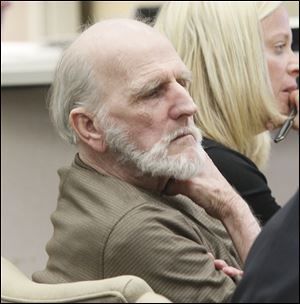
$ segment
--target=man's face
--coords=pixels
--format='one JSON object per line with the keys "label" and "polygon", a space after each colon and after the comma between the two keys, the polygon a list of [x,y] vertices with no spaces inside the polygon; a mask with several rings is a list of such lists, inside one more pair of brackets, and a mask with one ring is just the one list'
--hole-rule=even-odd
{"label": "man's face", "polygon": [[[133,161],[142,172],[154,175],[165,175],[185,179],[197,174],[202,164],[203,151],[200,145],[201,134],[194,125],[193,116],[196,111],[196,107],[186,88],[190,80],[190,73],[167,41],[160,39],[153,42],[153,47],[138,49],[131,49],[129,53],[134,53],[130,56],[125,56],[122,61],[127,63],[110,88],[111,95],[107,104],[108,113],[106,122],[102,121],[106,124],[104,129],[106,133],[108,144],[112,150],[119,152],[123,161]],[[148,40],[147,46],[150,44]]]}

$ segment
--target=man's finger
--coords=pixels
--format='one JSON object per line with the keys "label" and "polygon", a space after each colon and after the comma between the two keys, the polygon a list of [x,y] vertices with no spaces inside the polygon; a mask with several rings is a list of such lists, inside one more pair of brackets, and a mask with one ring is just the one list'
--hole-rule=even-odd
{"label": "man's finger", "polygon": [[244,275],[243,274],[243,271],[240,270],[236,268],[229,266],[225,267],[222,270],[225,274],[231,277],[240,276]]}
{"label": "man's finger", "polygon": [[223,270],[224,267],[228,267],[228,265],[224,260],[216,259],[214,262],[215,268],[219,270]]}
{"label": "man's finger", "polygon": [[215,259],[214,255],[210,252],[207,253],[211,259],[215,260]]}

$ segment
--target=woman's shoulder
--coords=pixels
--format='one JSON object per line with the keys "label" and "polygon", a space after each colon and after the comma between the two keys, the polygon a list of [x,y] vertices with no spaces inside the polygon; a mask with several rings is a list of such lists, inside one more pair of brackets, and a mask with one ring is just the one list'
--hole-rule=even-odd
{"label": "woman's shoulder", "polygon": [[280,208],[272,195],[268,185],[266,177],[250,159],[244,155],[232,149],[210,139],[203,139],[203,147],[218,169],[227,180],[238,192],[246,201],[251,207],[255,215],[259,218],[262,223],[264,223]]}
{"label": "woman's shoulder", "polygon": [[254,162],[246,156],[241,153],[230,148],[218,142],[211,139],[205,138],[203,138],[202,145],[204,149],[211,159],[215,162],[220,163],[218,162],[224,163],[229,161],[232,162],[231,165],[234,163],[246,165],[253,168],[258,169]]}
{"label": "woman's shoulder", "polygon": [[206,152],[223,175],[230,181],[237,183],[241,183],[240,179],[244,180],[248,180],[257,181],[254,183],[261,182],[266,183],[266,179],[264,175],[258,168],[254,162],[246,156],[222,144],[210,139],[204,138],[202,143],[203,147]]}

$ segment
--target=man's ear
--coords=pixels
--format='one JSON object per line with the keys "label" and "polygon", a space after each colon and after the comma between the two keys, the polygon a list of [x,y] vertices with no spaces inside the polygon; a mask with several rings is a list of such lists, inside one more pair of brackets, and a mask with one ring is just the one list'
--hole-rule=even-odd
{"label": "man's ear", "polygon": [[107,146],[105,140],[104,135],[102,131],[99,127],[95,126],[95,120],[91,113],[87,112],[85,108],[80,107],[74,109],[70,112],[69,119],[70,124],[82,142],[83,142],[94,150],[101,153],[105,152]]}

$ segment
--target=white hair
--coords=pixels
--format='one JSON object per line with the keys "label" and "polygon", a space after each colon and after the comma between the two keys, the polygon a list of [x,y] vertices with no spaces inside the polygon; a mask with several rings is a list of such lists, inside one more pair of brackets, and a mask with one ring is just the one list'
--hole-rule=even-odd
{"label": "white hair", "polygon": [[[176,179],[186,180],[194,176],[200,172],[203,166],[204,160],[204,151],[201,145],[202,136],[199,129],[194,126],[183,127],[172,133],[166,136],[158,142],[148,151],[142,151],[130,140],[130,136],[125,127],[118,125],[109,117],[107,108],[103,107],[98,114],[99,123],[105,132],[105,138],[109,148],[111,151],[119,154],[118,162],[122,164],[127,163],[132,163],[140,170],[141,174],[149,174],[153,176],[163,176],[172,177]],[[167,150],[169,145],[174,138],[187,133],[191,133],[194,137],[197,143],[197,155],[195,159],[188,159],[185,155],[167,156]]]}
{"label": "white hair", "polygon": [[82,106],[84,107],[92,113],[96,112],[102,107],[101,96],[98,83],[96,86],[96,81],[97,77],[87,54],[83,50],[79,51],[75,46],[71,45],[63,54],[57,66],[53,83],[50,91],[49,104],[49,111],[52,122],[61,137],[74,145],[77,141],[77,137],[69,122],[69,116],[71,111],[75,108]]}

